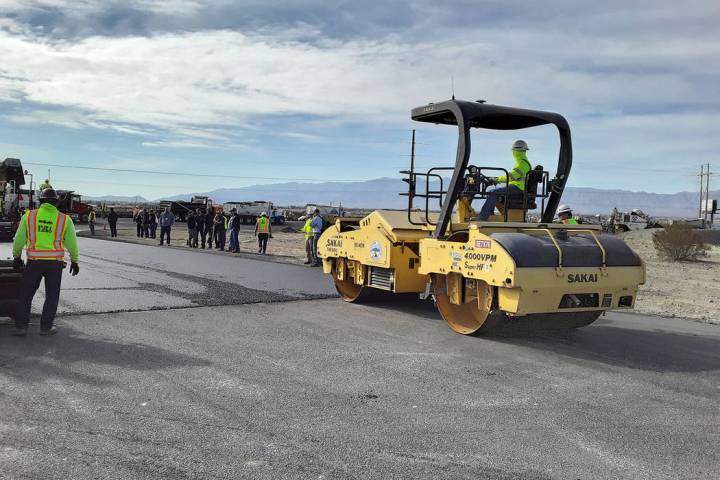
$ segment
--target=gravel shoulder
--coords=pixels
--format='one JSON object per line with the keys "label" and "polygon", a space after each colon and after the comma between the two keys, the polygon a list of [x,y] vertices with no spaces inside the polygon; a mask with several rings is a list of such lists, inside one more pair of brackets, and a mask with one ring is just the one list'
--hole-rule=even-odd
{"label": "gravel shoulder", "polygon": [[646,264],[646,283],[640,287],[636,303],[635,310],[641,313],[672,317],[679,317],[720,325],[720,246],[713,246],[706,257],[701,260],[693,262],[673,262],[660,258],[653,247],[652,234],[657,230],[652,229],[623,233],[624,240],[642,257]]}

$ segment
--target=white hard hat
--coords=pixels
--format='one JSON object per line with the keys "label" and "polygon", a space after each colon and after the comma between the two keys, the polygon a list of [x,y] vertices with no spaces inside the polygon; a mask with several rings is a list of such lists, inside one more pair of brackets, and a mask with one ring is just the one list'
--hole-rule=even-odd
{"label": "white hard hat", "polygon": [[265,211],[264,210],[261,214],[261,216],[267,216],[267,215]]}
{"label": "white hard hat", "polygon": [[513,150],[522,151],[528,151],[529,149],[527,143],[523,140],[518,140],[516,141],[515,141],[512,148]]}
{"label": "white hard hat", "polygon": [[562,205],[560,205],[557,211],[558,214],[566,213],[570,213],[572,210],[570,206],[566,204]]}

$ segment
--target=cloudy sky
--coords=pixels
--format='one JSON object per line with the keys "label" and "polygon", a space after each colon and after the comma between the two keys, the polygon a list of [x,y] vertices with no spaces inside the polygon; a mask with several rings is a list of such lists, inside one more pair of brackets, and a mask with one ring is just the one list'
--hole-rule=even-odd
{"label": "cloudy sky", "polygon": [[[421,167],[452,163],[455,135],[451,128],[410,122],[410,108],[450,98],[452,82],[457,98],[556,111],[566,116],[572,126],[575,158],[570,185],[666,192],[696,189],[698,165],[710,162],[720,171],[720,96],[718,90],[720,75],[720,3],[709,1],[608,1],[547,0],[540,2],[489,0],[439,2],[435,0],[389,1],[165,0],[0,0],[0,157],[19,157],[38,180],[50,173],[53,185],[89,194],[143,195],[149,198],[178,193],[298,179],[362,180],[395,175],[407,164],[411,128],[418,127],[418,157]],[[529,140],[533,162],[554,166],[557,144],[552,130],[546,127],[521,133],[475,132],[473,164],[504,165],[510,161],[509,146],[516,137]]]}

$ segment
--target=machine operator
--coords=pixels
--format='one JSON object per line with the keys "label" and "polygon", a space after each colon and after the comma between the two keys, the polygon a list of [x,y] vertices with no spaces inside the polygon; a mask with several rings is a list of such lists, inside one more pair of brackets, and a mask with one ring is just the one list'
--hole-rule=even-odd
{"label": "machine operator", "polygon": [[[65,265],[64,258],[66,249],[69,253],[71,260],[70,273],[74,276],[79,273],[79,253],[74,225],[70,217],[57,209],[58,196],[54,189],[49,188],[42,191],[40,197],[40,207],[23,214],[13,242],[14,267],[18,270],[23,270],[18,306],[15,318],[15,327],[10,333],[16,336],[26,336],[33,297],[44,277],[45,283],[45,300],[41,316],[40,335],[52,335],[58,332],[54,322],[59,300],[62,274]],[[27,265],[23,264],[21,255],[24,245],[26,249]]]}
{"label": "machine operator", "polygon": [[532,169],[526,153],[529,149],[527,143],[523,140],[516,140],[512,147],[513,156],[515,160],[514,168],[509,173],[509,178],[503,175],[492,181],[497,185],[502,185],[497,188],[487,191],[487,198],[477,218],[481,221],[487,221],[489,217],[493,214],[498,200],[504,194],[511,194],[521,195],[525,189],[527,175]]}

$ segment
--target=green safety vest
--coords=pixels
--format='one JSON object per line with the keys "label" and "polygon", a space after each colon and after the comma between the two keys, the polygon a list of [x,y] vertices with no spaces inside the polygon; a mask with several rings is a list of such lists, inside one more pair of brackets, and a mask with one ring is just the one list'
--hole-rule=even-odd
{"label": "green safety vest", "polygon": [[257,232],[260,233],[268,233],[269,231],[269,223],[267,218],[265,217],[260,217],[257,222]]}
{"label": "green safety vest", "polygon": [[313,238],[314,236],[311,225],[312,218],[308,218],[303,228],[303,230],[305,233],[305,237],[308,238]]}
{"label": "green safety vest", "polygon": [[29,260],[62,260],[65,254],[64,237],[68,222],[71,222],[65,214],[58,211],[56,207],[46,203],[40,206],[37,210],[32,210],[26,213],[22,221],[26,222],[27,230],[27,242],[26,255]]}
{"label": "green safety vest", "polygon": [[[513,151],[515,162],[514,168],[509,173],[509,185],[515,186],[524,192],[525,186],[527,174],[531,171],[532,168],[528,160],[525,152]],[[507,181],[506,175],[498,177],[497,182],[499,186],[503,186]]]}
{"label": "green safety vest", "polygon": [[577,220],[571,217],[570,218],[562,220],[562,223],[565,224],[569,224],[576,225],[578,224]]}

